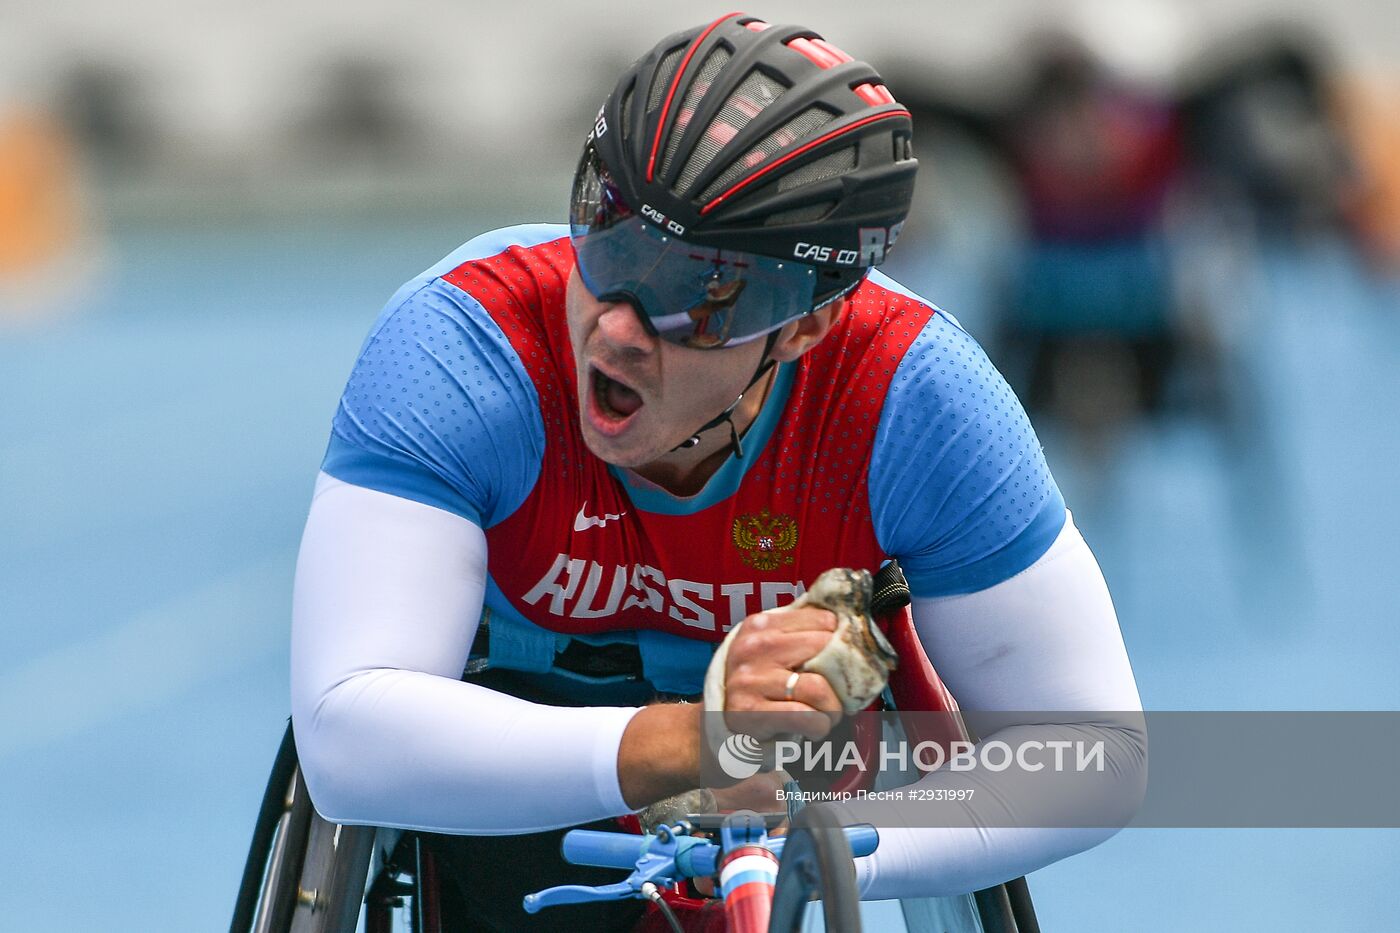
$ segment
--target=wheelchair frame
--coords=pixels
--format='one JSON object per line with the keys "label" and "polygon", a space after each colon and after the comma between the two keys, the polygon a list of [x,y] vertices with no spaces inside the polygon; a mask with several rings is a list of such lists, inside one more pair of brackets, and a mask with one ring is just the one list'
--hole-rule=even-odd
{"label": "wheelchair frame", "polygon": [[[411,933],[443,933],[436,862],[414,834],[387,828],[339,825],[328,822],[315,811],[300,772],[292,727],[288,722],[260,808],[230,927],[230,933],[355,933],[363,907],[366,933],[392,933],[394,910],[410,905],[408,922]],[[980,933],[1040,933],[1026,880],[1019,878],[972,894],[969,915],[956,919],[934,907],[931,899],[916,899],[903,905],[908,924],[926,924],[928,929],[950,929],[948,922],[973,922]],[[907,607],[884,616],[880,622],[902,662],[888,685],[897,709],[957,712],[958,707],[922,650]],[[910,732],[914,741],[941,741],[968,736],[923,735],[917,727]]]}

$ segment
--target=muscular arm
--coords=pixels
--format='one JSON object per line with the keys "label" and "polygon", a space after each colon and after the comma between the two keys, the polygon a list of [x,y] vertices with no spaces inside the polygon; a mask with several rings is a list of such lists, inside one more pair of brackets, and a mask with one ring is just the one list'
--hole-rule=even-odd
{"label": "muscular arm", "polygon": [[313,802],[329,820],[473,834],[520,833],[570,825],[630,811],[619,781],[618,759],[625,731],[630,735],[626,759],[633,762],[632,803],[639,805],[697,783],[684,761],[669,761],[661,774],[648,753],[676,711],[626,708],[559,708],[526,702],[459,680],[481,613],[486,571],[485,538],[479,527],[463,518],[430,506],[345,483],[324,474],[319,478],[299,557],[293,606],[292,707],[299,754]]}
{"label": "muscular arm", "polygon": [[[1105,724],[1094,712],[1140,711],[1140,700],[1108,592],[1095,559],[1072,522],[1068,519],[1052,547],[1027,570],[987,589],[971,594],[914,600],[914,622],[931,660],[964,709],[982,711],[1083,711],[1085,717],[1065,716],[1062,723],[1011,724],[982,739],[1019,740],[1088,737],[1105,740],[1106,766],[1101,774],[1078,776],[1053,798],[1025,795],[1025,782],[1010,772],[968,774],[937,771],[920,780],[920,787],[976,787],[966,828],[882,828],[879,850],[857,864],[864,898],[960,894],[994,885],[1098,844],[1116,831],[1112,828],[1053,828],[1070,807],[1103,823],[1124,825],[1140,803],[1146,782],[1146,737],[1140,730],[1117,723]],[[918,824],[917,803],[843,806],[846,819],[897,827]]]}

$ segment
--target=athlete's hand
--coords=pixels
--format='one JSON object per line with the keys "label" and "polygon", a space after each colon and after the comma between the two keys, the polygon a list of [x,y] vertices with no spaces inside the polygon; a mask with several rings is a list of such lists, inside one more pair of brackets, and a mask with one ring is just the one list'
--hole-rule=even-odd
{"label": "athlete's hand", "polygon": [[728,787],[711,789],[717,812],[728,813],[743,809],[764,813],[787,810],[787,803],[780,795],[786,783],[792,779],[788,773],[780,769],[774,771],[762,772]]}
{"label": "athlete's hand", "polygon": [[788,682],[795,670],[825,647],[837,626],[836,616],[830,611],[807,606],[780,612],[765,612],[746,617],[731,643],[726,661],[724,704],[726,725],[734,732],[742,732],[764,741],[784,734],[798,734],[814,740],[824,737],[843,716],[842,704],[824,675],[803,671],[794,683],[790,700],[786,696]]}

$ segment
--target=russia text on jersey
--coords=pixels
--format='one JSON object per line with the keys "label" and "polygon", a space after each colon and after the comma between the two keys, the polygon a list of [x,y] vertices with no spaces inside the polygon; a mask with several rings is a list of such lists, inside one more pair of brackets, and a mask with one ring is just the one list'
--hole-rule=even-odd
{"label": "russia text on jersey", "polygon": [[552,616],[577,619],[604,618],[638,609],[678,621],[689,627],[708,632],[727,632],[746,616],[790,602],[806,591],[801,581],[758,581],[744,581],[720,584],[667,578],[659,569],[641,564],[608,566],[560,553],[544,576],[522,597],[524,603],[535,607],[548,597],[545,607]]}

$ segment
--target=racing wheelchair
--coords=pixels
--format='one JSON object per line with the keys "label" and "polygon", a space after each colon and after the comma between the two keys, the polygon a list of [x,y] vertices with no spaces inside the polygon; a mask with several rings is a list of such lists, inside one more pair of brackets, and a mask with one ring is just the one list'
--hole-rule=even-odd
{"label": "racing wheelchair", "polygon": [[[740,933],[817,929],[859,931],[862,918],[851,859],[878,846],[878,834],[871,827],[838,827],[822,807],[780,814],[699,815],[644,835],[635,817],[621,817],[615,834],[576,829],[563,838],[563,856],[573,864],[633,871],[626,881],[594,886],[563,885],[525,897],[521,916],[558,904],[639,898],[652,902],[630,928],[637,933]],[[337,825],[324,820],[314,809],[298,765],[294,734],[289,723],[277,754],[257,818],[229,933],[375,933],[451,933],[444,916],[443,864],[420,834],[387,828]],[[1039,933],[1027,884],[1022,878],[961,897],[905,899],[898,904],[906,930],[945,933]],[[910,718],[905,725],[912,739],[945,742],[968,737],[953,700],[922,651],[906,607],[875,613],[901,660],[885,696],[895,709],[951,713],[936,721],[964,729],[957,734],[930,734],[926,719]],[[740,899],[722,874],[727,859],[743,856],[746,866],[760,865],[760,897]],[[697,896],[684,882],[692,877],[720,877],[719,897]],[[786,817],[791,822],[786,837],[769,837],[766,833]],[[757,915],[736,908],[739,901],[763,904]],[[809,911],[810,901],[821,899],[821,911]]]}

